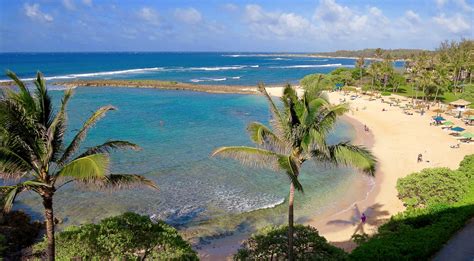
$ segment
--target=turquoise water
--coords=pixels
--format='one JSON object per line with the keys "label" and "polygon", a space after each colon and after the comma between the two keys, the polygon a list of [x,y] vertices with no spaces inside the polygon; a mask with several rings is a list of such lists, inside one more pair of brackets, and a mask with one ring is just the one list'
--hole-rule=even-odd
{"label": "turquoise water", "polygon": [[[257,53],[155,53],[111,52],[109,53],[0,53],[0,68],[2,72],[8,69],[15,71],[19,77],[26,79],[33,77],[38,70],[42,71],[47,79],[55,81],[78,79],[153,79],[178,81],[192,83],[238,85],[254,85],[261,81],[267,84],[296,83],[307,74],[316,73],[327,73],[339,67],[354,67],[355,59],[328,58],[285,56],[281,54]],[[395,66],[399,67],[403,66],[403,62],[395,62]],[[7,79],[5,75],[0,75],[0,81]]]}
{"label": "turquoise water", "polygon": [[[116,106],[119,110],[111,112],[91,130],[83,147],[99,144],[110,139],[122,139],[136,143],[143,147],[141,151],[118,152],[113,154],[113,172],[142,174],[155,181],[160,187],[160,191],[140,188],[111,193],[88,191],[67,185],[57,192],[55,199],[56,214],[68,225],[100,220],[104,217],[127,211],[133,211],[164,219],[175,225],[190,227],[208,223],[214,219],[238,215],[260,209],[270,208],[283,202],[288,192],[289,181],[284,174],[258,169],[246,168],[231,160],[209,158],[210,153],[219,146],[232,145],[251,145],[245,130],[246,125],[253,121],[267,122],[269,117],[266,101],[259,95],[212,94],[196,92],[122,88],[77,88],[69,106],[69,131],[66,137],[71,138],[90,114],[100,106],[110,104]],[[306,193],[298,196],[297,213],[299,218],[303,219],[336,205],[339,197],[349,192],[356,182],[363,183],[368,181],[357,179],[358,175],[347,169],[329,169],[309,163],[304,169],[301,177]],[[27,193],[20,197],[18,208],[25,208],[41,217],[42,209],[36,194]],[[353,131],[347,123],[339,122],[331,141],[352,139]],[[284,211],[274,208],[257,214],[268,218],[268,222],[285,216]],[[63,91],[51,91],[57,103],[62,95]]]}

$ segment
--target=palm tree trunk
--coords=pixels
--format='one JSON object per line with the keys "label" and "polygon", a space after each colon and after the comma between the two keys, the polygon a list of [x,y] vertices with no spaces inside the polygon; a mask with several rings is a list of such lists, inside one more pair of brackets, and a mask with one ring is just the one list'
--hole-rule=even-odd
{"label": "palm tree trunk", "polygon": [[294,260],[293,245],[294,227],[293,229],[294,223],[294,213],[293,209],[294,201],[294,192],[295,188],[292,182],[290,186],[289,201],[289,210],[288,219],[289,223],[288,230],[288,259],[289,261],[293,261]]}
{"label": "palm tree trunk", "polygon": [[437,87],[434,100],[434,104],[436,104],[436,102],[438,95],[439,90],[439,86],[437,86]]}
{"label": "palm tree trunk", "polygon": [[54,261],[55,259],[55,247],[54,230],[55,230],[53,207],[53,200],[52,196],[48,195],[47,196],[43,196],[43,205],[45,209],[46,228],[47,242],[47,248],[46,252],[48,261]]}

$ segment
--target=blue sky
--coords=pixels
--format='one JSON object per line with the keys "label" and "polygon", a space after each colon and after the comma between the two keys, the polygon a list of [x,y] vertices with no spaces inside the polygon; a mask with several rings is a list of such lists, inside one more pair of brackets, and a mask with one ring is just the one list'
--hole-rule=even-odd
{"label": "blue sky", "polygon": [[434,49],[442,40],[458,40],[462,38],[474,38],[474,0],[368,0],[358,1],[338,0],[288,1],[277,0],[259,1],[175,0],[137,1],[127,0],[0,0],[0,52],[20,51],[282,51],[295,52],[332,51],[340,49],[383,48],[419,48]]}

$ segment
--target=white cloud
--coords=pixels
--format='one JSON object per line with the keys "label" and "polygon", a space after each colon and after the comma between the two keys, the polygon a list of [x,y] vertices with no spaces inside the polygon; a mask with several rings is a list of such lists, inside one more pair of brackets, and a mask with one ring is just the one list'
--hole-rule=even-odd
{"label": "white cloud", "polygon": [[196,24],[202,21],[202,17],[201,13],[197,10],[193,8],[189,7],[191,8],[187,8],[181,9],[183,8],[177,8],[174,13],[174,16],[179,20],[185,23],[192,24]]}
{"label": "white cloud", "polygon": [[244,18],[249,25],[251,30],[255,32],[260,37],[265,37],[275,35],[280,38],[285,38],[293,36],[302,35],[305,33],[311,33],[312,27],[311,23],[305,18],[294,13],[272,12],[265,11],[258,5],[247,5],[245,8]]}
{"label": "white cloud", "polygon": [[455,0],[455,1],[459,7],[460,6],[464,11],[473,11],[474,9],[471,5],[470,5],[464,0]]}
{"label": "white cloud", "polygon": [[459,33],[468,32],[471,28],[471,23],[464,18],[460,13],[456,14],[450,17],[447,17],[444,13],[434,18],[433,17],[434,22],[441,26],[445,28],[452,33],[458,34]]}
{"label": "white cloud", "polygon": [[388,33],[387,26],[390,22],[388,18],[384,16],[382,10],[376,7],[369,7],[366,13],[357,12],[347,6],[340,5],[334,0],[321,0],[317,8],[313,17],[317,24],[318,31],[325,34],[328,38],[352,38],[356,35],[361,38],[368,39],[366,38],[386,37]]}
{"label": "white cloud", "polygon": [[82,1],[84,5],[88,6],[92,6],[93,2],[92,0],[84,0]]}
{"label": "white cloud", "polygon": [[153,9],[153,8],[148,7],[144,7],[140,9],[137,14],[141,19],[148,23],[152,25],[158,26],[160,23],[160,18],[158,12]]}
{"label": "white cloud", "polygon": [[224,4],[223,7],[226,10],[232,12],[238,11],[239,9],[240,8],[236,5],[231,3],[226,3],[228,4]]}
{"label": "white cloud", "polygon": [[442,8],[447,2],[449,0],[435,0],[435,2],[438,7],[438,8]]}
{"label": "white cloud", "polygon": [[[469,12],[474,10],[474,8],[465,1],[467,0],[435,0],[435,2],[438,8],[440,8],[440,9],[447,5],[451,2],[451,3],[460,7],[465,11]],[[452,5],[449,6],[452,8]]]}
{"label": "white cloud", "polygon": [[411,10],[407,10],[405,13],[405,18],[410,22],[413,24],[416,24],[421,22],[421,19],[419,15],[413,11]]}
{"label": "white cloud", "polygon": [[76,7],[73,0],[62,0],[62,3],[65,8],[69,10],[75,10],[76,8]]}
{"label": "white cloud", "polygon": [[44,13],[40,10],[40,6],[38,3],[32,4],[25,3],[23,7],[24,7],[24,9],[25,15],[34,20],[45,22],[51,22],[55,19],[50,14]]}

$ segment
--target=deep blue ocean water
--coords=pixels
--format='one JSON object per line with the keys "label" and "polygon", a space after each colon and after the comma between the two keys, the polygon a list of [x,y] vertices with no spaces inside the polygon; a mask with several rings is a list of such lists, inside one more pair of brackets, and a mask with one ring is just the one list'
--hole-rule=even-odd
{"label": "deep blue ocean water", "polygon": [[[316,73],[327,73],[338,67],[354,67],[355,59],[305,57],[292,57],[276,54],[220,53],[128,53],[0,53],[0,69],[4,71],[9,69],[17,73],[19,77],[27,79],[33,77],[39,69],[49,80],[83,79],[88,78],[113,79],[150,79],[169,80],[193,83],[235,85],[254,85],[261,81],[267,84],[296,83],[307,74]],[[396,62],[395,66],[402,66],[402,62]],[[1,75],[0,80],[6,80],[5,75]]]}
{"label": "deep blue ocean water", "polygon": [[[216,94],[182,91],[124,88],[92,88],[82,87],[75,89],[75,94],[69,105],[69,130],[66,136],[70,139],[92,112],[101,106],[110,104],[116,106],[119,110],[111,112],[91,130],[82,148],[102,143],[111,139],[122,139],[136,143],[143,147],[141,151],[119,152],[113,153],[113,172],[142,174],[155,181],[160,187],[160,191],[138,188],[113,193],[88,191],[67,185],[59,190],[55,199],[56,214],[68,225],[94,221],[126,211],[133,211],[162,218],[176,225],[211,223],[214,218],[233,216],[249,212],[268,218],[268,222],[285,220],[286,210],[282,205],[288,193],[289,181],[284,174],[258,169],[246,168],[231,160],[217,159],[208,157],[216,147],[230,145],[251,145],[245,128],[248,123],[255,121],[267,123],[270,116],[265,99],[256,95]],[[96,78],[136,78],[187,81],[193,79],[225,77],[225,84],[253,84],[259,81],[278,83],[286,81],[295,82],[307,73],[326,72],[336,67],[316,67],[325,64],[341,64],[352,65],[353,61],[345,59],[321,59],[227,54],[135,53],[108,54],[1,54],[0,67],[15,70],[21,78],[31,77],[38,68],[48,77],[95,73]],[[328,208],[340,206],[340,197],[351,193],[363,186],[369,186],[367,178],[362,178],[352,170],[343,168],[330,169],[310,163],[304,168],[301,178],[305,188],[305,195],[297,194],[296,212],[301,221]],[[30,192],[19,198],[18,208],[26,209],[40,218],[42,211],[38,197]],[[347,123],[340,121],[331,140],[350,140],[354,134],[352,127]],[[170,68],[188,68],[179,70],[157,70],[122,73],[98,74],[97,72],[132,70],[151,67]],[[59,88],[52,88],[51,92],[57,105],[63,93]],[[241,66],[241,69],[228,69],[232,66]],[[221,69],[207,70],[203,67]]]}

